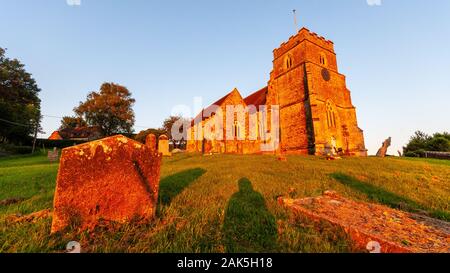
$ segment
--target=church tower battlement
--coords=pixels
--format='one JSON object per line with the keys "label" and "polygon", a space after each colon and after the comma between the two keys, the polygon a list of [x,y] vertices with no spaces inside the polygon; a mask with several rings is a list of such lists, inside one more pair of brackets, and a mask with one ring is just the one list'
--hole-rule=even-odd
{"label": "church tower battlement", "polygon": [[327,67],[329,69],[333,71],[338,72],[336,56],[334,49],[334,43],[315,33],[310,31],[306,28],[302,28],[296,35],[290,37],[288,41],[282,43],[279,48],[275,49],[273,53],[274,58],[273,63],[274,70],[271,73],[271,77],[278,77],[286,71],[284,68],[291,65],[294,67],[302,64],[308,62]]}
{"label": "church tower battlement", "polygon": [[285,50],[288,50],[293,47],[297,45],[305,40],[307,40],[320,46],[334,53],[334,44],[332,41],[328,40],[321,36],[311,31],[306,28],[301,28],[297,34],[290,37],[287,41],[282,43],[279,48],[273,50],[274,56],[276,58],[283,54]]}

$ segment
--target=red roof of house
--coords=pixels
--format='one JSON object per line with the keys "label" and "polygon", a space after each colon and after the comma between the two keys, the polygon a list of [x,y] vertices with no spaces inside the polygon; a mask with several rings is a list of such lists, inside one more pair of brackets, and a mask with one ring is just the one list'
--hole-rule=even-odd
{"label": "red roof of house", "polygon": [[100,128],[96,127],[79,127],[75,128],[67,128],[59,131],[59,135],[64,139],[76,139],[91,138],[95,138],[99,136],[100,136]]}
{"label": "red roof of house", "polygon": [[51,140],[61,140],[63,139],[59,133],[58,131],[54,131],[50,136],[48,139]]}

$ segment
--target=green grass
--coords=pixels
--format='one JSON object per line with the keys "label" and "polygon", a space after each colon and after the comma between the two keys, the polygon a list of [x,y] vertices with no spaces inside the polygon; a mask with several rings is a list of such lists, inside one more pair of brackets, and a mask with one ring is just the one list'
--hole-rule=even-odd
{"label": "green grass", "polygon": [[199,155],[183,154],[163,160],[157,218],[148,224],[113,225],[107,228],[99,228],[92,233],[50,235],[51,218],[43,219],[35,223],[9,224],[5,220],[9,214],[26,214],[52,207],[58,164],[50,164],[44,156],[0,159],[0,200],[12,198],[24,198],[23,202],[7,206],[0,206],[0,252],[62,252],[68,241],[79,240],[85,252],[312,252],[355,252],[345,233],[324,223],[317,227],[307,219],[295,218],[277,203],[277,196],[290,196],[297,198],[320,195],[324,190],[334,190],[346,197],[358,200],[383,204],[407,211],[425,211],[440,219],[449,220],[450,206],[450,169],[447,161],[391,158],[347,158],[337,161],[328,161],[315,157],[289,156],[287,162],[280,162],[273,156],[248,156],[220,155],[203,157]]}
{"label": "green grass", "polygon": [[450,166],[450,160],[435,159],[429,158],[412,158],[404,157],[406,158],[401,158],[401,160],[406,160],[418,162],[427,162],[431,164],[438,164]]}

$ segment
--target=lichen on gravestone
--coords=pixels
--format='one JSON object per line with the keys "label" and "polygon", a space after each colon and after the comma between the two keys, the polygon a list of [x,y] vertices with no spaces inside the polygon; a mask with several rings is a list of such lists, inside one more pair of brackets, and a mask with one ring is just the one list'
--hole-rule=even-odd
{"label": "lichen on gravestone", "polygon": [[54,202],[54,210],[52,226],[52,233],[60,231],[70,226],[75,226],[80,229],[89,229],[94,227],[101,221],[110,221],[124,223],[139,218],[148,220],[154,218],[158,197],[161,160],[162,156],[148,146],[119,135],[64,149],[61,156]]}

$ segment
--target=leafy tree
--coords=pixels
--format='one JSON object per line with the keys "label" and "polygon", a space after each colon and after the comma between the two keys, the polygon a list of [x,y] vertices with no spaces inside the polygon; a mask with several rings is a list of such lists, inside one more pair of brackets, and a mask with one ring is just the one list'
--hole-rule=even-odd
{"label": "leafy tree", "polygon": [[432,136],[430,136],[423,132],[417,131],[410,139],[410,140],[406,147],[404,147],[404,152],[405,156],[418,157],[422,156],[427,151],[450,152],[450,134],[447,132],[441,133],[437,133]]}
{"label": "leafy tree", "polygon": [[86,102],[80,102],[79,106],[74,109],[75,113],[83,119],[90,126],[98,126],[104,136],[109,136],[120,133],[131,133],[135,120],[135,116],[132,107],[136,101],[131,96],[131,92],[126,87],[112,83],[103,83],[99,92],[91,92],[87,97]]}
{"label": "leafy tree", "polygon": [[71,129],[79,127],[83,127],[87,126],[87,124],[85,120],[81,117],[66,116],[62,118],[61,123],[59,130],[63,130],[66,129],[71,128]]}
{"label": "leafy tree", "polygon": [[423,149],[423,150],[426,149],[428,141],[429,142],[431,138],[431,137],[425,133],[421,131],[416,131],[414,135],[411,137],[409,142],[405,148],[404,151],[404,153],[417,151]]}
{"label": "leafy tree", "polygon": [[445,137],[435,135],[429,142],[428,145],[428,150],[431,151],[435,151],[450,152],[450,140],[445,138]]}
{"label": "leafy tree", "polygon": [[0,47],[0,142],[9,142],[17,144],[22,144],[29,141],[36,131],[40,129],[41,114],[40,107],[40,100],[38,96],[40,89],[31,74],[26,71],[23,64],[18,60],[7,58],[4,49]]}

